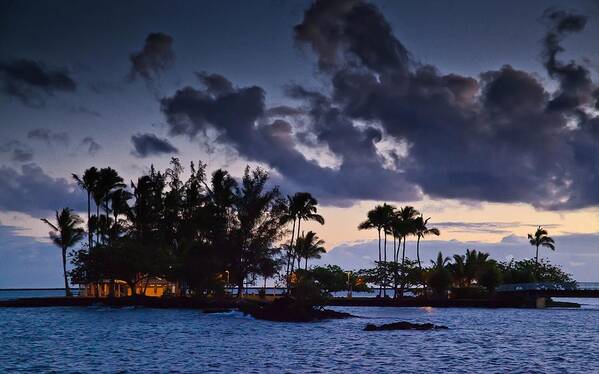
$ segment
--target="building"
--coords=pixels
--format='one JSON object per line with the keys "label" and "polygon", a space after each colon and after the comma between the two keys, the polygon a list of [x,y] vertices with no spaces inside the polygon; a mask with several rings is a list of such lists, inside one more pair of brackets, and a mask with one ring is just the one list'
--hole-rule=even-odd
{"label": "building", "polygon": [[[89,283],[84,285],[80,285],[79,296],[84,297],[107,297],[110,295],[111,285],[113,288],[113,297],[124,297],[132,295],[131,289],[127,283],[121,280],[114,280],[111,284],[111,280],[101,280],[103,281]],[[173,295],[179,295],[179,288],[176,283],[173,283],[158,277],[151,277],[147,279],[142,279],[140,276],[140,280],[136,283],[136,294],[152,297],[161,297],[166,294]]]}

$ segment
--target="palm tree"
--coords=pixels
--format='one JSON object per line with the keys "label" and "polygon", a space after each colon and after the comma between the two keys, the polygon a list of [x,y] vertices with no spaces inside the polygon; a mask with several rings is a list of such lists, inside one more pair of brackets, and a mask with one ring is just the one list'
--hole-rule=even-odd
{"label": "palm tree", "polygon": [[431,235],[440,236],[440,230],[436,228],[427,228],[427,224],[430,219],[430,217],[425,220],[423,219],[422,215],[416,219],[414,223],[416,236],[417,236],[417,259],[420,270],[422,271],[422,269],[419,252],[419,246],[420,240],[426,236]]}
{"label": "palm tree", "polygon": [[405,285],[405,250],[406,246],[407,236],[412,235],[416,233],[415,222],[416,219],[420,214],[414,207],[410,206],[405,206],[398,211],[397,216],[397,220],[396,224],[399,226],[399,232],[403,240],[402,259],[401,265],[402,269],[402,279],[400,295],[402,298],[403,296]]}
{"label": "palm tree", "polygon": [[546,247],[554,251],[555,249],[555,243],[552,237],[548,237],[548,231],[539,226],[534,234],[528,234],[528,238],[531,245],[536,247],[535,263],[538,269],[538,264],[539,246]]}
{"label": "palm tree", "polygon": [[[381,238],[381,231],[386,229],[389,225],[388,205],[384,204],[382,205],[378,205],[367,213],[367,220],[359,224],[358,227],[359,230],[376,229],[378,233],[378,261],[380,265],[382,263]],[[379,289],[379,297],[382,293],[382,284]]]}
{"label": "palm tree", "polygon": [[472,250],[467,249],[465,257],[464,267],[465,281],[469,287],[476,278],[478,274],[481,270],[487,263],[489,255],[488,253]]}
{"label": "palm tree", "polygon": [[293,247],[295,236],[295,230],[297,221],[298,209],[297,200],[287,194],[287,201],[285,205],[285,211],[281,218],[283,225],[293,221],[290,243],[285,247],[287,251],[287,263],[286,272],[287,288],[289,285],[289,273],[291,265],[293,251]]}
{"label": "palm tree", "polygon": [[49,235],[55,245],[61,249],[62,256],[63,272],[66,296],[71,296],[71,293],[67,278],[66,263],[67,252],[68,248],[72,247],[80,241],[84,236],[85,231],[81,228],[79,226],[83,221],[78,215],[74,214],[70,208],[64,208],[60,213],[56,210],[56,225],[44,218],[40,219],[50,226],[52,230]]}
{"label": "palm tree", "polygon": [[383,256],[383,260],[386,264],[387,260],[387,234],[392,233],[392,229],[396,212],[395,213],[396,208],[392,205],[389,205],[385,203],[383,205],[384,227],[383,233],[384,233]]}
{"label": "palm tree", "polygon": [[[325,221],[323,217],[317,213],[317,208],[318,202],[310,193],[306,192],[297,192],[293,197],[293,203],[297,212],[297,221],[298,223],[297,236],[299,240],[299,234],[301,230],[301,224],[302,220],[307,221],[315,221],[324,226]],[[294,262],[292,261],[291,273],[293,273],[294,269]],[[296,245],[297,248],[297,242]]]}
{"label": "palm tree", "polygon": [[308,259],[317,259],[321,258],[321,254],[327,253],[323,245],[325,242],[317,236],[315,232],[310,231],[306,234],[302,234],[298,239],[297,245],[296,252],[298,256],[298,269],[300,265],[301,258],[305,258],[305,270],[309,269],[307,268]]}
{"label": "palm tree", "polygon": [[444,296],[445,292],[450,285],[451,281],[451,275],[448,269],[448,264],[450,260],[448,257],[444,257],[441,252],[439,252],[436,261],[431,260],[432,267],[429,272],[428,282],[433,290],[434,290],[436,295],[440,297]]}
{"label": "palm tree", "polygon": [[[105,213],[108,219],[109,209],[108,203],[110,194],[114,189],[120,188],[124,188],[123,178],[119,176],[117,171],[109,167],[99,169],[98,177],[96,182],[92,191],[92,196],[96,204],[96,215],[100,221],[100,208],[103,204],[104,206]],[[98,230],[96,242],[99,242],[100,233]]]}
{"label": "palm tree", "polygon": [[453,257],[454,262],[450,266],[454,284],[459,287],[463,287],[465,285],[466,277],[465,260],[465,256],[463,255],[454,254]]}
{"label": "palm tree", "polygon": [[378,254],[379,262],[382,262],[381,239],[381,231],[387,227],[388,223],[388,211],[385,204],[383,205],[379,205],[374,208],[367,213],[367,220],[359,224],[358,229],[361,230],[376,229],[378,232]]}
{"label": "palm tree", "polygon": [[97,167],[92,167],[85,170],[82,178],[75,174],[71,174],[73,178],[82,189],[86,191],[87,195],[87,215],[88,237],[88,245],[91,249],[92,243],[93,232],[90,227],[91,217],[91,196],[94,190],[97,183],[99,177],[99,173]]}

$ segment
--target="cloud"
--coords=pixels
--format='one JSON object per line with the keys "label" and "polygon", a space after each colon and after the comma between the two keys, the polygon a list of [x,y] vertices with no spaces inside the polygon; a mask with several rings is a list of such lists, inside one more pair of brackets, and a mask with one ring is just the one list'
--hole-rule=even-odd
{"label": "cloud", "polygon": [[20,162],[27,162],[32,160],[34,153],[30,146],[26,145],[19,141],[13,140],[6,143],[0,146],[0,152],[5,153],[10,153],[11,161]]}
{"label": "cloud", "polygon": [[45,103],[45,97],[54,95],[57,92],[71,92],[76,90],[77,85],[66,69],[54,68],[48,67],[42,62],[25,59],[18,59],[8,62],[0,63],[0,77],[3,85],[2,89],[5,94],[19,99],[23,104],[34,107],[42,107]]}
{"label": "cloud", "polygon": [[[537,227],[537,224],[530,224],[517,221],[509,222],[459,222],[450,221],[446,222],[433,222],[431,225],[438,228],[443,231],[444,230],[456,232],[480,233],[503,234],[509,234],[514,228],[521,227],[527,227],[533,229]],[[554,224],[540,225],[547,229],[557,228],[559,225]]]}
{"label": "cloud", "polygon": [[[588,104],[591,91],[580,87],[590,84],[584,73],[576,79],[570,77],[571,68],[580,72],[579,66],[556,64],[557,69],[567,69],[559,73],[560,89],[555,93],[548,92],[533,74],[506,65],[498,70],[483,72],[478,78],[442,73],[433,65],[423,65],[411,60],[391,31],[387,22],[375,7],[357,2],[329,2],[317,1],[306,11],[303,21],[295,29],[298,43],[310,46],[317,56],[322,76],[331,80],[332,91],[327,98],[347,123],[357,122],[380,124],[382,137],[393,137],[409,145],[406,157],[396,157],[396,168],[405,171],[403,177],[433,197],[502,202],[525,202],[541,208],[556,209],[578,208],[599,203],[599,177],[597,139],[590,138],[597,125],[583,115],[578,127],[571,126],[571,107],[555,106],[564,92],[576,92],[575,108],[579,115]],[[585,23],[579,18],[559,16],[557,24],[550,32],[558,33],[557,46],[563,33],[581,31]],[[335,132],[328,136],[342,143],[343,133]],[[308,110],[319,109],[316,102]]]}
{"label": "cloud", "polygon": [[249,160],[267,163],[285,178],[277,179],[285,190],[307,189],[330,204],[346,205],[354,199],[365,198],[413,199],[418,197],[418,191],[403,182],[400,173],[387,170],[381,164],[375,144],[380,138],[379,132],[373,127],[361,129],[354,126],[338,113],[328,98],[315,93],[297,89],[295,95],[311,103],[318,103],[318,107],[303,113],[322,129],[319,134],[342,160],[338,169],[320,165],[314,160],[310,160],[295,147],[297,141],[293,126],[283,119],[272,119],[268,117],[264,101],[265,91],[260,87],[234,87],[225,77],[219,76],[220,86],[232,88],[225,90],[216,90],[208,83],[203,88],[183,87],[172,96],[161,99],[161,108],[166,118],[170,135],[184,135],[192,139],[206,135],[212,131],[217,133],[217,141],[231,146],[241,155]]}
{"label": "cloud", "polygon": [[583,31],[587,22],[587,17],[568,11],[551,8],[544,11],[543,18],[548,24],[549,30],[543,40],[544,49],[542,55],[548,74],[559,81],[560,85],[559,90],[549,104],[550,109],[565,111],[570,111],[574,114],[583,115],[580,111],[582,105],[589,104],[592,99],[592,93],[594,86],[587,68],[572,61],[565,63],[558,60],[558,54],[565,50],[560,44],[566,35]]}
{"label": "cloud", "polygon": [[134,53],[130,55],[130,60],[132,65],[129,76],[133,80],[139,77],[143,78],[147,82],[154,79],[162,74],[174,64],[175,55],[172,48],[173,38],[166,34],[159,32],[157,33],[150,33],[147,37],[143,49],[139,52]]}
{"label": "cloud", "polygon": [[87,137],[83,138],[80,144],[80,146],[84,147],[89,155],[93,156],[99,152],[102,148],[100,144],[95,141],[92,137]]}
{"label": "cloud", "polygon": [[67,132],[56,132],[50,129],[44,128],[38,128],[36,129],[30,130],[27,134],[28,139],[36,140],[41,141],[48,145],[54,145],[58,144],[67,146],[70,142],[70,138]]}
{"label": "cloud", "polygon": [[[599,98],[597,86],[576,62],[562,63],[551,53],[554,62],[545,64],[551,76],[558,80],[559,89],[553,93],[547,90],[537,76],[507,64],[496,70],[485,71],[474,77],[442,72],[436,66],[419,63],[395,36],[389,24],[376,6],[359,1],[314,1],[306,11],[303,20],[294,28],[296,44],[313,50],[316,57],[319,78],[328,89],[311,89],[298,85],[289,85],[285,91],[292,103],[284,107],[267,108],[265,101],[266,92],[259,86],[238,87],[219,74],[198,73],[202,87],[186,86],[160,101],[171,135],[183,135],[192,139],[207,138],[230,147],[247,160],[266,164],[275,170],[275,180],[288,190],[308,190],[329,204],[348,205],[357,200],[416,200],[423,197],[459,199],[464,202],[528,203],[540,209],[574,209],[599,204],[599,117],[591,110]],[[584,30],[584,17],[548,11],[548,34],[554,34],[552,51],[561,51],[560,43],[566,34]],[[547,52],[547,35],[543,46]]]}
{"label": "cloud", "polygon": [[154,134],[148,133],[143,134],[136,134],[131,137],[131,142],[133,143],[134,149],[131,153],[133,155],[140,158],[157,155],[178,153],[178,149],[171,144],[167,139],[159,138]]}
{"label": "cloud", "polygon": [[48,175],[37,165],[33,163],[22,165],[20,170],[5,166],[0,166],[0,210],[21,212],[32,215],[43,215],[49,212],[66,207],[70,207],[74,209],[85,209],[85,196],[80,190],[63,178],[55,178]]}
{"label": "cloud", "polygon": [[78,106],[74,106],[69,109],[70,113],[87,115],[95,117],[101,117],[100,113],[92,109],[80,105]]}
{"label": "cloud", "polygon": [[[569,234],[565,235],[553,236],[556,242],[556,251],[544,250],[539,253],[541,258],[545,258],[563,267],[566,272],[573,274],[574,278],[579,281],[596,281],[596,269],[599,264],[599,234]],[[512,234],[497,242],[462,241],[454,240],[426,240],[421,243],[421,257],[423,264],[429,265],[440,250],[446,257],[455,254],[464,254],[467,249],[474,249],[490,253],[492,258],[501,261],[508,261],[513,258],[517,260],[531,258],[535,256],[535,250],[530,245],[525,237],[519,237]],[[316,260],[313,264],[337,264],[346,269],[356,269],[372,267],[374,262],[378,255],[378,245],[376,241],[368,241],[359,243],[343,244],[330,249],[320,260]],[[408,240],[406,249],[407,257],[414,259],[416,258],[415,240]],[[393,250],[388,245],[388,251]]]}

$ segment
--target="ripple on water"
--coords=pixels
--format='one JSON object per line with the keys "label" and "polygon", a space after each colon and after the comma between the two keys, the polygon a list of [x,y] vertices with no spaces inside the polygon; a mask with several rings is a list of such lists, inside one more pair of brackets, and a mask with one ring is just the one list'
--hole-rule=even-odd
{"label": "ripple on water", "polygon": [[[363,317],[303,324],[257,321],[238,312],[203,314],[194,310],[134,309],[91,308],[56,308],[0,309],[0,372],[181,372],[280,372],[299,371],[320,372],[341,371],[364,372],[545,372],[588,371],[599,367],[599,357],[594,354],[599,348],[599,310],[448,309],[412,308],[336,308]],[[447,325],[450,329],[442,331],[401,331],[363,332],[366,323],[387,323],[399,320]]]}

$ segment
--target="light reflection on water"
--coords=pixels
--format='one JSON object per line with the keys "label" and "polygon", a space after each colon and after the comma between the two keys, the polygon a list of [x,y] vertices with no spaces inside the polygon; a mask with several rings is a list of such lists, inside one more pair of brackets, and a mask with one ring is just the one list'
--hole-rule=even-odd
{"label": "light reflection on water", "polygon": [[[195,372],[284,372],[288,371],[413,372],[586,372],[599,368],[599,323],[599,308],[539,310],[517,309],[367,308],[334,308],[362,317],[350,319],[301,324],[257,321],[240,313],[206,314],[193,310],[89,307],[85,308],[0,308],[0,372]],[[448,325],[449,330],[368,332],[362,331],[366,323],[388,323],[401,320]]]}

